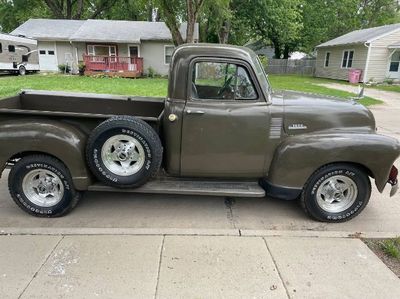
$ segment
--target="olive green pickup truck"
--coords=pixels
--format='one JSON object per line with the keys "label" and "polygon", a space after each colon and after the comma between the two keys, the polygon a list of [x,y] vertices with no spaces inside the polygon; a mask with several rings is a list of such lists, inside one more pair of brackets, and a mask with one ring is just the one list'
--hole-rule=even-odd
{"label": "olive green pickup truck", "polygon": [[298,199],[307,214],[319,221],[338,222],[349,220],[361,212],[368,203],[371,193],[370,177],[374,179],[377,189],[382,193],[387,183],[392,184],[392,195],[397,190],[397,170],[393,165],[400,153],[400,143],[395,139],[377,134],[374,117],[368,109],[356,102],[294,92],[272,92],[268,79],[256,55],[249,49],[231,46],[198,44],[178,47],[172,57],[169,79],[168,95],[166,99],[38,91],[25,91],[17,96],[0,100],[0,172],[8,166],[12,168],[8,176],[11,195],[18,206],[34,216],[52,217],[64,215],[75,207],[82,191],[121,191],[139,193],[186,194],[234,197],[275,197],[289,200]]}

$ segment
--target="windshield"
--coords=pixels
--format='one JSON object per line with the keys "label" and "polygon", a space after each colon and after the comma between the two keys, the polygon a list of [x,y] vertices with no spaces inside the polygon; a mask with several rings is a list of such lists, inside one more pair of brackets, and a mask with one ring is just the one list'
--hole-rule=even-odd
{"label": "windshield", "polygon": [[266,93],[268,97],[268,101],[270,101],[271,92],[272,92],[270,83],[268,79],[268,76],[265,71],[258,56],[254,56],[256,57],[253,57],[252,56],[255,67],[256,74],[261,85],[263,89]]}

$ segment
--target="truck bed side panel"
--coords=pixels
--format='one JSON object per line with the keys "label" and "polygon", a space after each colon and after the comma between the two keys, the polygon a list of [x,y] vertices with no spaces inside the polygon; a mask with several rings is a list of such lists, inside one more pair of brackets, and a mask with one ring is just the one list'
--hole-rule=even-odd
{"label": "truck bed side panel", "polygon": [[63,162],[68,168],[72,176],[75,187],[79,190],[86,190],[88,186],[92,184],[92,179],[86,166],[85,157],[85,149],[87,136],[75,127],[63,122],[53,120],[30,118],[11,120],[0,122],[0,138],[2,145],[0,148],[0,165],[4,165],[12,157],[16,156],[18,157],[30,152],[48,154],[57,158]]}

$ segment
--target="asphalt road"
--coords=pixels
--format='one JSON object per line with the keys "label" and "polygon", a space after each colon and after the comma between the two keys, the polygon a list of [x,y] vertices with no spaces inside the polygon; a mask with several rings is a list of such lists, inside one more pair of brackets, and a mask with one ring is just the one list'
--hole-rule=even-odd
{"label": "asphalt road", "polygon": [[[236,198],[232,199],[213,197],[157,195],[143,195],[135,194],[87,192],[80,203],[72,213],[62,218],[54,219],[43,219],[35,218],[24,213],[12,202],[7,189],[7,171],[0,180],[0,231],[6,232],[24,231],[36,233],[41,232],[59,232],[62,228],[64,233],[77,233],[79,229],[83,229],[86,233],[90,233],[92,228],[97,233],[105,232],[109,229],[131,232],[152,232],[168,231],[192,232],[200,234],[237,234],[250,234],[273,235],[274,231],[305,232],[341,232],[345,234],[356,234],[360,232],[371,234],[377,233],[383,236],[391,236],[400,235],[400,193],[390,199],[388,187],[383,194],[379,194],[373,183],[373,193],[369,204],[362,214],[349,222],[338,224],[329,224],[317,222],[310,219],[305,215],[296,201],[284,201],[267,198],[256,199],[248,198]],[[382,133],[399,138],[400,132],[397,124],[400,108],[394,98],[386,104],[378,106],[372,109],[376,117],[379,129]]]}

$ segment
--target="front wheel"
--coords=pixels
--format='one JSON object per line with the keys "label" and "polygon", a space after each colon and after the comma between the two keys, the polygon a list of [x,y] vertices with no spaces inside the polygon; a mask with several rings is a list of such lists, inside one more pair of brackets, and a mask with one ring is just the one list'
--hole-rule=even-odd
{"label": "front wheel", "polygon": [[12,197],[16,204],[24,211],[34,216],[41,217],[59,217],[65,215],[75,207],[80,198],[80,193],[74,189],[71,176],[63,163],[52,157],[44,155],[28,156],[23,158],[11,169],[8,180],[9,190]]}
{"label": "front wheel", "polygon": [[317,220],[325,222],[342,222],[350,220],[359,214],[367,206],[371,193],[371,186],[370,181],[366,173],[360,168],[356,166],[348,164],[332,164],[323,167],[316,171],[310,178],[304,187],[300,200],[303,208],[308,215]]}

